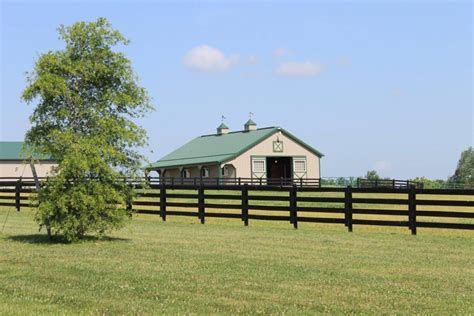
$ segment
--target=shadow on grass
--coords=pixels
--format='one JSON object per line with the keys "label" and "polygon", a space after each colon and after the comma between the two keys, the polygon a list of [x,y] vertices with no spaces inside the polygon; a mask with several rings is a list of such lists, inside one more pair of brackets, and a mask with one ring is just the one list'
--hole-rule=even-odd
{"label": "shadow on grass", "polygon": [[6,239],[12,241],[31,244],[75,244],[73,243],[79,244],[83,243],[104,242],[128,242],[131,240],[129,239],[114,237],[110,237],[104,236],[106,237],[99,238],[92,236],[86,236],[76,242],[71,242],[67,241],[64,237],[60,236],[53,236],[50,241],[46,234],[30,234],[28,235],[15,235],[7,237]]}

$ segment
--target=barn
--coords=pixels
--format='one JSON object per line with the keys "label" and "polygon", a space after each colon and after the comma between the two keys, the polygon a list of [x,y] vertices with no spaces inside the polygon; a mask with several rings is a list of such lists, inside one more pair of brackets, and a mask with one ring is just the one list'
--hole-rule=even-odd
{"label": "barn", "polygon": [[28,150],[23,150],[24,143],[20,141],[0,141],[0,178],[11,177],[17,178],[20,177],[33,177],[33,174],[30,162],[33,161],[35,168],[38,177],[45,177],[50,172],[52,167],[56,165],[55,161],[48,156],[34,155],[27,154]]}
{"label": "barn", "polygon": [[249,179],[267,182],[284,179],[288,180],[319,179],[321,175],[320,161],[323,154],[281,127],[273,127],[257,128],[257,124],[250,119],[245,124],[243,130],[231,132],[223,122],[217,129],[217,134],[199,136],[147,167],[148,171],[156,171],[161,178],[210,178],[233,179]]}

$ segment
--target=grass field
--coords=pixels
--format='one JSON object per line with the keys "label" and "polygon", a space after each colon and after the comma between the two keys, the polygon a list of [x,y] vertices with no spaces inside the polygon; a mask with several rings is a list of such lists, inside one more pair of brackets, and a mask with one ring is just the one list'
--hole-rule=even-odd
{"label": "grass field", "polygon": [[[43,234],[39,234],[30,211],[24,209],[19,213],[12,210],[0,240],[0,314],[86,314],[235,313],[426,314],[474,314],[474,235],[473,231],[421,230],[417,236],[411,236],[407,229],[383,227],[356,227],[354,233],[348,233],[342,225],[302,224],[298,230],[292,229],[289,223],[253,221],[245,228],[239,220],[207,219],[203,226],[194,218],[169,217],[165,224],[155,215],[136,215],[127,227],[113,234],[106,240],[86,240],[76,244],[48,243]],[[8,210],[0,208],[0,222],[2,226]]]}

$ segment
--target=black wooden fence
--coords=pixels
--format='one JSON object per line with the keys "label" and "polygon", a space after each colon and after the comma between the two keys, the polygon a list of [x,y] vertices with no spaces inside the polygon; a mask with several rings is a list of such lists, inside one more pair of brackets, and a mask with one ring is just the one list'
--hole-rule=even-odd
{"label": "black wooden fence", "polygon": [[[288,187],[295,185],[299,187],[344,187],[347,185],[337,184],[328,184],[334,182],[334,179],[328,182],[327,179],[319,178],[268,178],[264,177],[244,178],[240,177],[230,178],[226,178],[220,177],[216,178],[204,177],[194,177],[190,178],[178,177],[143,177],[138,181],[144,181],[152,185],[166,184],[169,185],[192,185],[197,186],[202,185],[206,186],[223,185],[242,185],[247,184],[252,185]],[[423,184],[409,180],[382,179],[346,178],[355,180],[347,183],[354,187],[361,188],[381,188],[406,189],[412,186],[420,189],[423,188]],[[10,182],[19,180],[15,177],[0,177],[0,182]],[[23,177],[21,182],[32,182],[35,180],[30,177]],[[45,178],[37,178],[41,182]],[[339,178],[344,180],[345,178]],[[123,179],[129,181],[128,179]]]}
{"label": "black wooden fence", "polygon": [[[147,177],[150,184],[159,184],[163,183],[171,185],[238,185],[242,185],[246,184],[253,185],[267,185],[285,187],[295,185],[299,187],[322,187],[325,179],[319,178],[268,178],[264,177],[244,178],[239,177],[233,178],[220,178],[198,177],[191,178],[175,177],[166,177],[162,178],[158,177]],[[408,180],[384,179],[369,179],[357,178],[353,186],[360,188],[381,188],[406,189],[412,186],[422,189],[424,184]]]}
{"label": "black wooden fence", "polygon": [[3,206],[15,207],[19,212],[22,207],[37,207],[37,205],[32,198],[36,195],[36,187],[34,181],[27,181],[8,179],[6,180],[0,181],[0,207]]}
{"label": "black wooden fence", "polygon": [[[187,216],[194,217],[204,224],[207,218],[222,218],[239,219],[247,226],[251,220],[287,221],[297,229],[299,223],[313,223],[344,224],[350,232],[354,225],[366,225],[408,227],[414,235],[418,228],[441,228],[474,230],[474,190],[459,190],[419,189],[413,186],[405,189],[381,188],[325,188],[301,187],[294,185],[288,187],[251,185],[220,185],[168,184],[164,183],[143,185],[136,183],[137,197],[128,207],[138,213],[159,215],[165,222],[168,216]],[[35,187],[34,181],[0,181],[0,206],[11,206],[19,210],[23,207],[37,207],[34,201]]]}
{"label": "black wooden fence", "polygon": [[409,180],[384,179],[369,179],[357,178],[356,183],[357,188],[386,188],[407,189],[413,186],[417,188],[422,189],[423,187],[423,183],[416,182]]}

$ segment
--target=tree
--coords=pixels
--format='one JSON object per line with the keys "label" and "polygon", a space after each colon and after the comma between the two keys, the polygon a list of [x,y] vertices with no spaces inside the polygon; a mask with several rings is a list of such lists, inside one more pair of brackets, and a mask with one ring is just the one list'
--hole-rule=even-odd
{"label": "tree", "polygon": [[378,171],[373,170],[369,170],[366,175],[365,178],[371,180],[379,180],[380,178],[380,177],[377,172]]}
{"label": "tree", "polygon": [[438,179],[436,180],[432,180],[425,177],[417,177],[410,180],[410,181],[423,184],[423,188],[429,189],[434,188],[443,188],[446,186],[446,182],[447,181]]}
{"label": "tree", "polygon": [[448,182],[454,182],[471,185],[474,185],[474,151],[473,147],[470,147],[462,153],[458,163],[457,167],[453,176],[449,178]]}
{"label": "tree", "polygon": [[59,36],[65,43],[64,49],[45,53],[39,57],[32,72],[28,74],[28,84],[22,95],[24,101],[37,103],[30,120],[32,125],[26,136],[26,144],[36,152],[52,155],[58,163],[51,176],[47,178],[38,195],[40,205],[35,218],[41,228],[45,227],[49,234],[61,234],[69,241],[77,240],[89,233],[100,236],[109,231],[123,226],[128,212],[123,206],[125,201],[132,198],[132,190],[122,179],[138,176],[144,158],[135,148],[146,145],[146,131],[134,123],[134,119],[141,117],[153,109],[146,90],[137,84],[137,78],[125,54],[113,50],[116,46],[130,43],[103,17],[93,22],[78,22],[69,27],[59,26]]}

